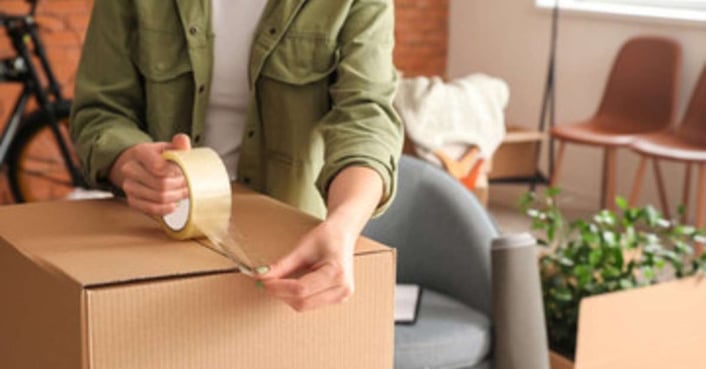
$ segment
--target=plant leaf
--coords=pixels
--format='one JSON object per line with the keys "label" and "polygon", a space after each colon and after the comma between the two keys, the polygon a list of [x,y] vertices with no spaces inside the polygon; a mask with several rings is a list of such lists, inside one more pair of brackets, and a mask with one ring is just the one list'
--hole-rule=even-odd
{"label": "plant leaf", "polygon": [[603,253],[602,249],[598,248],[596,248],[591,251],[589,255],[589,262],[591,266],[595,267],[599,265],[603,257]]}
{"label": "plant leaf", "polygon": [[545,192],[545,196],[550,197],[556,197],[561,193],[561,189],[557,187],[548,187]]}
{"label": "plant leaf", "polygon": [[626,199],[620,196],[617,196],[615,200],[615,202],[619,209],[623,210],[627,210],[629,206],[628,207],[628,203]]}
{"label": "plant leaf", "polygon": [[584,289],[592,280],[592,272],[593,272],[591,267],[587,265],[578,265],[574,267],[573,274],[576,276],[578,283],[580,289]]}

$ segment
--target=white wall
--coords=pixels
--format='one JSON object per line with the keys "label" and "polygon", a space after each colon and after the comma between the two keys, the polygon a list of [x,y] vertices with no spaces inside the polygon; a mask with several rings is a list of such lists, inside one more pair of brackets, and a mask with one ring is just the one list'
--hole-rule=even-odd
{"label": "white wall", "polygon": [[[511,85],[511,101],[507,111],[508,121],[530,127],[536,127],[546,73],[549,48],[550,11],[536,8],[533,0],[451,0],[449,66],[449,76],[453,78],[469,73],[482,72],[501,77]],[[684,53],[680,107],[678,117],[682,115],[689,95],[706,59],[706,25],[592,14],[564,12],[561,19],[558,51],[557,92],[557,120],[559,124],[574,122],[591,116],[599,102],[608,73],[616,53],[625,40],[639,34],[665,35],[677,39],[683,45]],[[599,194],[602,157],[600,149],[569,145],[567,149],[560,184],[568,193],[573,194],[576,203],[588,208],[597,206]],[[637,156],[626,150],[621,150],[618,155],[618,193],[628,197],[637,164]],[[681,200],[683,166],[663,165],[672,209]],[[641,203],[658,203],[653,177],[650,170],[640,199]],[[696,198],[692,187],[692,201]]]}

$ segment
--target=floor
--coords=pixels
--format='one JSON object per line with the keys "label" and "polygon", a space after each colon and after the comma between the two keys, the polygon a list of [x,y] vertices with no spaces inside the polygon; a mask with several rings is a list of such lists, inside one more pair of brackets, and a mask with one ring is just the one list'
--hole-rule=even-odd
{"label": "floor", "polygon": [[[527,216],[520,211],[517,204],[522,195],[529,190],[528,185],[491,185],[488,209],[500,228],[502,233],[517,233],[530,231],[531,222]],[[559,199],[562,212],[567,219],[587,218],[594,210],[590,204],[578,200],[574,197],[570,195],[560,195]]]}

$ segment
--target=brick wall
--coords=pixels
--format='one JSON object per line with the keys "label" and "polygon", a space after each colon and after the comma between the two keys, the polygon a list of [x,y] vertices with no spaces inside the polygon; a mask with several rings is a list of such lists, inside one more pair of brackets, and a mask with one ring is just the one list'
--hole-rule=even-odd
{"label": "brick wall", "polygon": [[[80,49],[89,18],[93,0],[40,0],[37,9],[37,21],[40,26],[40,34],[45,45],[47,53],[57,78],[63,87],[66,96],[70,97],[73,92],[73,82],[80,53]],[[5,123],[10,113],[17,95],[19,94],[19,85],[14,84],[0,83],[0,128]],[[0,11],[11,14],[26,14],[29,8],[26,2],[21,0],[0,0]],[[13,51],[9,41],[2,30],[0,34],[0,58],[13,56]],[[0,204],[11,202],[4,176],[0,180]]]}
{"label": "brick wall", "polygon": [[[397,11],[396,29],[395,33],[397,44],[394,56],[397,66],[407,76],[430,75],[445,75],[446,69],[448,26],[448,0],[395,0]],[[80,49],[89,18],[93,0],[40,0],[37,12],[37,21],[40,25],[41,35],[46,47],[49,58],[66,95],[70,97],[73,92],[73,82],[80,53]],[[19,90],[17,86],[0,83],[0,126],[6,121]],[[27,12],[28,6],[24,0],[0,0],[0,12],[21,14]],[[12,55],[12,49],[4,34],[0,38],[0,58]],[[6,187],[0,178],[0,203],[8,202],[9,197],[5,190]]]}
{"label": "brick wall", "polygon": [[[37,11],[37,21],[40,26],[40,33],[58,80],[64,87],[63,91],[70,95],[73,91],[73,82],[80,53],[80,49],[90,15],[92,0],[39,0]],[[26,13],[28,6],[25,1],[13,0],[0,0],[0,8],[3,12],[17,14]],[[8,95],[7,86],[0,83],[0,111],[4,113],[11,108],[11,103],[7,101]],[[3,34],[0,38],[0,56],[7,56],[12,55],[12,50],[8,39]]]}
{"label": "brick wall", "polygon": [[406,76],[433,75],[446,76],[448,36],[448,22],[449,0],[395,0],[396,8],[396,38],[395,61],[399,69],[403,71]]}

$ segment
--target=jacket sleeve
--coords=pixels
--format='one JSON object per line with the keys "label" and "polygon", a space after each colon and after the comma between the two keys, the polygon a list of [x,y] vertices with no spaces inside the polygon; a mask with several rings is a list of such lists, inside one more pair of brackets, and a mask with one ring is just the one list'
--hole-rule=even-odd
{"label": "jacket sleeve", "polygon": [[144,130],[144,92],[140,77],[131,59],[130,50],[136,22],[131,12],[132,0],[95,0],[91,19],[87,32],[77,76],[74,103],[70,122],[70,132],[83,168],[84,175],[91,185],[102,188],[111,188],[108,178],[109,171],[116,158],[127,148],[139,143],[153,141]]}
{"label": "jacket sleeve", "polygon": [[394,9],[392,0],[355,0],[339,36],[340,59],[336,72],[336,80],[329,90],[332,101],[332,109],[323,119],[320,127],[325,145],[325,162],[317,182],[319,190],[326,200],[328,188],[334,177],[347,166],[358,165],[369,167],[380,175],[384,184],[384,197],[375,214],[380,215],[390,204],[395,192],[397,177],[396,173],[403,140],[403,128],[399,117],[392,106],[397,86],[397,73],[392,60],[392,53],[394,45]]}

